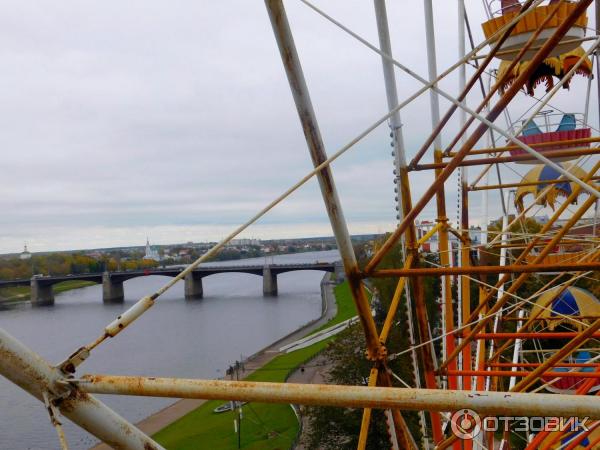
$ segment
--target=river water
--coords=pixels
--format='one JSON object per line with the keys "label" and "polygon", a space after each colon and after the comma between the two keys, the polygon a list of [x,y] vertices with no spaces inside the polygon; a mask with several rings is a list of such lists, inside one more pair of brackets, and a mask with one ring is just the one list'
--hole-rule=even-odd
{"label": "river water", "polygon": [[[183,282],[179,283],[161,297],[145,315],[116,337],[100,346],[80,368],[77,374],[100,373],[199,378],[214,378],[223,376],[225,368],[241,356],[248,356],[319,316],[321,311],[320,281],[324,273],[313,271],[297,271],[278,275],[279,296],[275,297],[262,297],[262,277],[236,273],[216,274],[203,279],[204,299],[187,301],[183,297]],[[125,281],[125,304],[103,305],[100,284],[55,295],[55,306],[39,308],[24,304],[0,310],[0,326],[51,362],[58,363],[77,348],[99,336],[105,326],[142,296],[149,294],[168,281],[169,277],[149,276]],[[0,450],[47,450],[59,447],[56,434],[41,403],[0,376]],[[134,423],[163,408],[175,400],[133,397],[97,396],[127,419]],[[275,256],[273,263],[308,263],[318,261],[334,261],[339,259],[338,251],[327,251]],[[96,442],[94,438],[65,419],[65,429],[71,449],[86,450]],[[264,257],[217,263],[222,265],[264,264]]]}

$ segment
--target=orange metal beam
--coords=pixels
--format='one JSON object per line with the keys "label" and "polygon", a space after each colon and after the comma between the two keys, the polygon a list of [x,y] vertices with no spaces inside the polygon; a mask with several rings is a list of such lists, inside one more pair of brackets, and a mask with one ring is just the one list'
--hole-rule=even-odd
{"label": "orange metal beam", "polygon": [[[444,314],[442,318],[446,334],[444,338],[446,354],[450,353],[454,350],[456,337],[452,334],[454,327],[454,314],[452,296],[452,280],[451,276],[447,275],[442,277],[442,296],[444,303],[442,310]],[[444,267],[450,266],[450,249],[448,235],[448,221],[445,200],[445,188],[443,183],[436,195],[436,205],[438,217],[438,224],[441,225],[438,232],[440,264]],[[448,377],[448,389],[456,389],[458,385],[457,377]],[[439,149],[434,149],[434,161],[438,162],[442,161],[442,151]],[[457,366],[454,360],[448,368],[456,370]],[[435,171],[436,179],[441,171],[439,169]]]}
{"label": "orange metal beam", "polygon": [[[401,297],[404,290],[407,277],[401,277],[398,282],[384,322],[379,337],[381,343],[386,344],[391,328],[395,319]],[[405,268],[410,268],[415,254],[410,254],[406,257],[405,264]]]}
{"label": "orange metal beam", "polygon": [[557,365],[566,357],[582,345],[600,329],[600,318],[593,323],[587,329],[580,333],[571,340],[562,348],[554,354],[522,380],[513,387],[512,392],[517,392],[526,390],[529,387],[548,369]]}
{"label": "orange metal beam", "polygon": [[[474,335],[481,331],[510,298],[510,294],[514,294],[519,287],[526,281],[527,276],[524,270],[500,299],[493,305],[485,316],[479,320],[471,332],[455,349],[453,354],[449,355],[447,360],[440,365],[443,368],[447,367],[448,361],[454,359],[464,346],[468,345]],[[567,222],[557,233],[536,258],[533,265],[542,261],[549,254],[556,244],[583,215],[591,207],[595,204],[597,198],[589,196],[586,200],[575,212]],[[492,292],[478,305],[469,319],[469,322],[474,321],[479,313],[493,296],[493,292]],[[540,233],[544,233],[550,227],[553,222],[566,208],[566,202],[560,206],[551,219],[542,229]],[[567,200],[571,200],[577,196],[581,188],[577,185]],[[532,247],[531,243],[515,261],[520,262]],[[496,287],[508,281],[510,275],[506,274],[498,281]],[[599,161],[594,168],[600,166]],[[556,271],[563,271],[561,268]],[[535,238],[532,242],[536,242]]]}
{"label": "orange metal beam", "polygon": [[[486,365],[490,367],[522,367],[526,368],[537,367],[542,363],[491,363]],[[593,368],[600,367],[600,363],[567,363],[561,362],[559,367],[589,367]]]}
{"label": "orange metal beam", "polygon": [[[528,444],[526,450],[537,450],[541,444],[546,438],[550,433],[549,431],[541,431],[535,435],[534,439]],[[575,395],[586,395],[596,384],[596,380],[592,379],[586,379],[576,390]],[[596,367],[596,372],[600,372],[600,367]]]}
{"label": "orange metal beam", "polygon": [[571,271],[591,271],[600,270],[600,261],[593,262],[581,262],[554,264],[521,264],[502,266],[486,266],[452,267],[419,268],[401,269],[383,269],[377,270],[371,273],[361,273],[361,278],[366,278],[407,277],[433,276],[448,275],[473,275],[478,274],[539,273],[549,273]]}
{"label": "orange metal beam", "polygon": [[[518,377],[528,377],[533,372],[527,371],[513,371],[491,370],[457,370],[455,371],[450,371],[442,372],[449,375],[470,376],[492,376],[509,377],[513,376]],[[541,372],[540,377],[554,377],[552,378],[570,377],[589,378],[600,379],[600,373],[596,372],[580,372],[570,371],[568,372]]]}
{"label": "orange metal beam", "polygon": [[[581,190],[580,186],[575,186],[573,191],[554,213],[550,219],[515,260],[515,264],[518,264],[525,260],[529,253],[534,247],[551,228],[557,220],[567,208],[578,196]],[[556,244],[560,242],[564,236],[574,225],[579,219],[594,203],[594,199],[588,198],[582,206],[578,208],[574,216],[570,218],[568,222],[562,226],[556,234],[546,245],[542,250],[540,255],[534,261],[534,263],[540,263],[552,251]],[[495,293],[491,291],[488,295],[475,309],[470,319],[470,321],[475,319],[479,313],[491,299]],[[598,161],[583,180],[587,182],[592,175],[600,168],[600,161]],[[511,293],[519,287],[525,280],[522,275],[516,280],[517,286],[513,284],[510,288]],[[498,288],[510,279],[510,274],[506,274],[496,283],[495,287]],[[600,256],[600,252],[592,255],[588,260],[593,260]],[[507,302],[508,298],[506,295],[497,301]],[[496,305],[493,307],[499,309],[501,306]]]}
{"label": "orange metal beam", "polygon": [[[484,73],[486,68],[516,27],[518,22],[506,29],[492,48],[490,52],[476,69],[476,71],[466,84],[463,90],[456,99],[462,102],[473,87]],[[409,167],[415,166],[428,150],[456,110],[459,106],[452,104],[441,119],[433,131],[416,153],[414,157],[410,162]],[[524,47],[515,57],[502,79],[497,81],[488,95],[490,98],[486,98],[480,105],[477,112],[481,111],[489,101],[492,95],[498,90],[511,71],[524,55],[526,50],[532,46],[536,33],[534,35],[525,43]],[[519,14],[529,9],[534,0],[527,0],[522,4]]]}
{"label": "orange metal beam", "polygon": [[[557,316],[555,317],[534,317],[527,320],[540,321],[563,320],[574,320],[596,319],[600,318],[599,316],[570,316],[566,317],[562,316]],[[505,321],[522,321],[524,318],[512,317],[503,317],[502,320]]]}
{"label": "orange metal beam", "polygon": [[[578,239],[566,238],[559,241],[558,245],[575,244],[583,245],[584,244],[589,244],[600,240],[596,239],[591,239],[583,241],[583,239]],[[504,248],[523,249],[527,247],[523,241],[522,243],[504,244],[493,244],[488,247],[490,248]],[[540,247],[545,246],[548,240],[543,241],[539,242],[533,244],[534,247]],[[490,236],[494,236],[497,234],[494,232],[489,232]],[[580,252],[564,252],[567,254],[575,254]]]}
{"label": "orange metal beam", "polygon": [[[436,194],[441,186],[468,155],[470,150],[488,130],[488,126],[481,122],[461,147],[455,156],[442,170],[434,182],[426,191],[420,199],[403,219],[397,228],[367,265],[365,269],[367,273],[372,272],[379,264],[387,252],[392,248],[429,202]],[[487,115],[486,119],[493,122],[504,110],[537,68],[561,40],[577,18],[582,15],[593,0],[580,0],[570,15],[557,28],[553,35],[548,38],[543,46],[533,57],[530,62]],[[526,49],[532,42],[531,38],[522,50]]]}
{"label": "orange metal beam", "polygon": [[[527,144],[531,147],[535,149],[542,149],[548,147],[559,145],[580,144],[584,144],[591,143],[600,142],[600,137],[592,137],[588,138],[584,138],[562,141],[558,141],[539,143]],[[518,145],[507,145],[509,146],[497,147],[493,148],[493,147],[477,149],[473,149],[469,154],[487,154],[491,153],[502,152],[519,149]],[[454,155],[451,152],[449,156]]]}
{"label": "orange metal beam", "polygon": [[[520,154],[522,155],[508,156],[502,156],[485,158],[471,159],[462,159],[455,167],[477,166],[482,165],[501,163],[532,161],[538,161],[536,158],[529,154]],[[562,158],[573,157],[573,158],[584,155],[600,154],[600,147],[588,147],[579,149],[547,151],[542,154],[548,158]],[[447,167],[453,160],[441,163],[437,163],[419,164],[410,169],[413,171],[418,171],[429,170]]]}
{"label": "orange metal beam", "polygon": [[[541,308],[536,315],[528,317],[526,321],[516,332],[523,332],[527,330],[538,318],[542,312]],[[511,343],[511,341],[507,341],[498,348],[494,354],[490,357],[490,361],[494,361],[499,358],[503,351],[507,349]],[[566,283],[562,285],[556,293],[557,296],[562,294],[567,288],[573,284],[575,279],[573,278]],[[600,250],[598,250],[590,255],[584,259],[587,260],[592,260],[597,259],[600,255]],[[574,276],[582,273],[584,272],[577,272]],[[545,289],[548,285],[544,286],[544,290]],[[594,319],[598,319],[595,316]],[[536,295],[539,293],[538,291]]]}
{"label": "orange metal beam", "polygon": [[[572,338],[581,334],[577,332],[512,332],[514,333],[507,332],[501,333],[479,333],[474,336],[474,339],[565,339]],[[589,337],[592,338],[600,338],[600,333],[596,333]]]}
{"label": "orange metal beam", "polygon": [[[568,182],[564,179],[557,179],[555,180],[549,180],[533,182],[508,183],[502,184],[469,187],[469,190],[472,191],[491,190],[503,188],[509,188],[531,186],[543,186]],[[593,180],[599,180],[600,176],[595,176],[590,179]]]}

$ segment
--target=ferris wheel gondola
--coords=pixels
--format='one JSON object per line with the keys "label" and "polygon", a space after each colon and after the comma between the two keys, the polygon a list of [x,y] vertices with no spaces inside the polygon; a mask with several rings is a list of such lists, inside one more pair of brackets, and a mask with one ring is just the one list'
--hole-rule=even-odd
{"label": "ferris wheel gondola", "polygon": [[[550,114],[543,112],[530,120],[525,122],[522,131],[518,138],[522,142],[533,147],[540,153],[550,157],[555,161],[567,161],[575,159],[576,155],[558,157],[551,155],[556,151],[572,149],[587,148],[590,146],[591,128],[578,126],[584,120],[578,117],[582,114],[572,113]],[[527,155],[526,151],[520,148],[511,148],[509,151],[512,156],[518,156]],[[528,160],[520,160],[514,161],[518,164],[531,164],[536,162],[530,159]]]}
{"label": "ferris wheel gondola", "polygon": [[569,287],[563,290],[560,286],[549,290],[540,296],[533,307],[530,314],[534,317],[543,322],[550,331],[554,331],[560,324],[567,324],[574,329],[581,331],[591,324],[592,321],[600,317],[600,301],[589,291],[576,287]]}
{"label": "ferris wheel gondola", "polygon": [[[532,76],[527,81],[524,88],[530,96],[534,96],[534,89],[539,85],[543,83],[548,91],[554,86],[554,78],[563,79],[582,57],[583,61],[576,70],[575,74],[588,78],[592,77],[592,62],[582,47],[578,46],[576,49],[556,56],[545,59],[536,69]],[[503,60],[500,64],[497,75],[498,80],[504,79],[503,83],[500,88],[500,92],[504,92],[513,82],[529,65],[529,61],[522,61],[518,63],[510,70],[511,61]],[[571,80],[566,80],[563,85],[563,89],[569,89]],[[508,74],[505,79],[505,74]]]}
{"label": "ferris wheel gondola", "polygon": [[[575,190],[575,183],[571,182],[567,180],[561,181],[561,174],[553,168],[542,164],[536,166],[527,172],[521,181],[521,184],[516,191],[515,196],[515,205],[518,211],[525,211],[525,198],[530,195],[537,199],[536,203],[541,206],[547,206],[554,209],[559,197],[568,197]],[[585,178],[586,172],[577,166],[568,163],[560,165],[566,170],[581,179]],[[544,191],[544,195],[540,196]]]}
{"label": "ferris wheel gondola", "polygon": [[[524,58],[531,59],[539,47],[555,32],[557,28],[576,7],[576,2],[565,2],[558,6],[558,9],[550,19],[546,20],[553,12],[556,7],[557,0],[551,0],[547,3],[533,8],[519,20],[508,38],[503,44],[497,55],[498,58],[510,61],[537,30],[541,30],[530,50],[526,52]],[[490,45],[494,45],[500,36],[498,32],[509,23],[518,15],[521,5],[519,0],[493,0],[487,2],[487,8],[490,19],[482,24],[485,37],[491,40]],[[588,20],[586,15],[581,15],[549,55],[556,56],[573,50],[578,47],[580,41],[585,35],[585,30]]]}
{"label": "ferris wheel gondola", "polygon": [[[562,288],[557,287],[549,290],[540,296],[530,311],[530,317],[535,319],[534,329],[542,327],[551,332],[558,329],[562,331],[572,330],[581,332],[586,328],[596,319],[600,318],[600,301],[589,291],[575,287]],[[556,379],[552,376],[542,377],[542,381],[549,384],[545,387],[549,392],[573,394],[587,379],[583,373],[595,372],[595,358],[599,352],[586,349],[581,349],[554,367],[553,372],[563,372],[576,371],[582,374],[581,376],[561,376]],[[552,345],[550,341],[539,338],[539,343],[543,350],[547,350],[548,356],[552,354],[558,344]],[[589,392],[594,392],[600,390],[600,380],[597,380]],[[544,332],[540,332],[540,337],[544,335]]]}
{"label": "ferris wheel gondola", "polygon": [[[554,86],[555,78],[559,79],[563,89],[569,89],[573,75],[581,75],[591,81],[593,66],[587,52],[580,46],[587,24],[587,18],[585,14],[579,17],[552,52],[532,70],[530,60],[535,52],[577,4],[569,1],[560,3],[555,0],[530,9],[519,19],[511,33],[495,56],[502,60],[495,76],[501,83],[499,90],[502,95],[524,73],[528,74],[523,88],[528,95],[534,96],[535,87],[544,84],[548,93]],[[575,158],[574,150],[590,148],[591,130],[587,125],[587,114],[567,113],[557,113],[541,111],[534,116],[509,125],[512,130],[518,130],[518,139],[554,161],[567,161]],[[517,0],[493,0],[486,3],[490,20],[482,24],[484,33],[492,45],[498,40],[497,31],[514,20],[521,10],[521,3]],[[529,153],[519,147],[511,146],[508,151],[518,164],[534,164],[534,158],[522,158]],[[518,52],[539,30],[539,33],[528,51],[514,65],[514,60]],[[588,82],[586,106],[589,100],[590,86]],[[561,151],[557,156],[553,153],[557,151]]]}

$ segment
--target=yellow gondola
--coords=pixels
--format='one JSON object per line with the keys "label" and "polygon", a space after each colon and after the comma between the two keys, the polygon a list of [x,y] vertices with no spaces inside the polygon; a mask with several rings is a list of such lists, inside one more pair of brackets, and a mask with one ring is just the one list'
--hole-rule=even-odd
{"label": "yellow gondola", "polygon": [[[517,23],[509,38],[504,42],[496,57],[511,61],[536,30],[542,29],[529,51],[525,54],[524,59],[531,59],[540,46],[555,32],[559,24],[563,22],[576,7],[578,3],[566,2],[558,6],[558,12],[545,24],[545,19],[556,7],[556,0],[552,0],[547,4],[533,8]],[[489,9],[493,16],[490,20],[486,21],[482,26],[486,39],[493,38],[489,45],[494,46],[501,34],[497,32],[514,19],[520,8],[520,2],[516,0],[501,0],[499,6],[497,1],[489,1]],[[585,36],[585,30],[588,22],[587,15],[581,15],[552,52],[550,56],[556,56],[574,50],[579,44],[579,40]],[[492,10],[499,7],[497,11]]]}
{"label": "yellow gondola", "polygon": [[[547,91],[551,90],[554,85],[554,77],[561,79],[568,73],[581,57],[585,57],[583,62],[574,73],[588,78],[592,76],[592,63],[589,57],[585,56],[585,51],[580,46],[571,51],[558,56],[545,59],[538,67],[534,73],[528,80],[524,86],[528,94],[534,96],[534,89],[539,85],[544,83]],[[519,63],[510,71],[508,76],[500,88],[502,94],[512,83],[526,68],[529,64],[528,60]],[[510,61],[502,61],[499,66],[497,78],[502,79],[509,69]],[[570,84],[570,79],[564,83],[563,88],[568,89]]]}
{"label": "yellow gondola", "polygon": [[561,287],[557,287],[547,291],[538,298],[530,313],[532,317],[545,320],[547,328],[552,332],[559,324],[566,323],[572,328],[581,331],[597,318],[600,318],[600,301],[591,293],[586,290],[575,287],[568,287],[561,293]]}
{"label": "yellow gondola", "polygon": [[[568,197],[572,192],[575,187],[575,183],[567,181],[551,184],[549,182],[557,180],[561,178],[561,174],[552,168],[542,164],[536,166],[527,172],[521,182],[524,186],[519,186],[515,195],[515,205],[518,211],[524,211],[524,200],[527,195],[531,195],[535,198],[545,189],[549,187],[547,193],[535,202],[542,206],[548,206],[554,209],[557,200],[559,196]],[[563,167],[578,178],[582,179],[586,176],[586,172],[577,166],[573,166],[566,162]]]}

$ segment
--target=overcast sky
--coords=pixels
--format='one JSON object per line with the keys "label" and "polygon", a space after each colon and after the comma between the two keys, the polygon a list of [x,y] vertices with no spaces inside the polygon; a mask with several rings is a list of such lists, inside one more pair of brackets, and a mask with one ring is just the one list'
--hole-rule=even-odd
{"label": "overcast sky", "polygon": [[[31,251],[40,251],[144,244],[146,236],[155,244],[220,239],[312,168],[263,1],[102,1],[23,2],[6,0],[0,18],[0,142],[2,149],[0,188],[0,252],[19,252],[26,241]],[[387,111],[379,57],[295,0],[287,0],[286,6],[328,153],[333,153]],[[351,233],[390,231],[395,222],[392,164],[387,126],[382,126],[333,166]],[[311,182],[248,231],[244,237],[275,238],[332,234],[315,181]],[[395,57],[423,76],[427,75],[422,0],[387,2]],[[315,3],[373,43],[378,42],[372,1],[322,0]],[[445,69],[458,57],[456,1],[434,0],[439,70]],[[430,129],[429,97],[424,96],[402,111],[408,156],[413,155]],[[568,110],[583,110],[582,95],[588,82],[579,78],[570,92],[557,101]],[[466,0],[477,42],[482,38],[483,9],[479,0]],[[417,173],[410,178],[414,197],[418,197],[431,182],[433,174]],[[399,95],[404,99],[421,86],[408,76],[398,73]],[[447,184],[449,213],[455,215],[456,179]],[[450,76],[440,86],[456,95],[457,77]],[[478,220],[479,195],[472,198],[472,216]],[[423,218],[433,218],[434,207],[425,210]],[[496,201],[492,201],[491,215],[498,213]],[[597,113],[592,111],[592,123],[597,123]]]}

